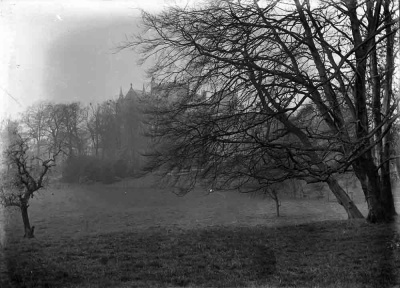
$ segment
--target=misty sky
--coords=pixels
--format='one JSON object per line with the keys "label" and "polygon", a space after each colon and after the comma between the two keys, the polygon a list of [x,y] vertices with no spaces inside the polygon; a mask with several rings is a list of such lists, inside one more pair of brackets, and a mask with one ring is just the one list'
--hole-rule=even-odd
{"label": "misty sky", "polygon": [[86,103],[106,100],[118,96],[120,86],[125,94],[132,82],[134,89],[141,89],[146,80],[144,68],[137,65],[139,57],[134,51],[123,51],[115,54],[115,47],[128,36],[139,32],[140,16],[139,7],[151,11],[157,11],[167,4],[178,4],[183,1],[163,0],[140,0],[136,1],[22,1],[18,2],[4,1],[0,2],[0,33],[4,41],[0,49],[0,111],[2,118],[22,111],[28,105],[40,100],[48,100],[57,102],[80,101]]}

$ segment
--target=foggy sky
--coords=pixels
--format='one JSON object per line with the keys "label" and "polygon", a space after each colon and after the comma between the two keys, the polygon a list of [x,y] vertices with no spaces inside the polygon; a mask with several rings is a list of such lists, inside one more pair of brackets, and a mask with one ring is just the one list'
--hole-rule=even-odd
{"label": "foggy sky", "polygon": [[47,69],[44,74],[44,86],[49,99],[57,100],[86,101],[102,101],[117,96],[121,85],[125,93],[132,82],[134,88],[141,89],[145,80],[143,68],[137,65],[139,57],[134,51],[127,51],[116,52],[116,48],[128,35],[138,32],[134,22],[138,22],[138,18],[120,16],[100,21],[92,28],[72,31],[63,37],[58,38],[48,50],[45,61]]}
{"label": "foggy sky", "polygon": [[141,90],[143,85],[147,80],[145,76],[145,68],[138,66],[139,57],[136,52],[127,50],[117,53],[115,49],[126,37],[139,32],[140,16],[139,7],[149,11],[159,11],[164,4],[170,4],[171,0],[141,0],[139,1],[60,1],[0,2],[0,33],[4,41],[0,49],[0,110],[1,118],[15,115],[34,103],[41,100],[69,102],[78,101],[85,103],[102,101],[116,97],[119,93],[120,86],[125,94],[132,83],[134,88]]}

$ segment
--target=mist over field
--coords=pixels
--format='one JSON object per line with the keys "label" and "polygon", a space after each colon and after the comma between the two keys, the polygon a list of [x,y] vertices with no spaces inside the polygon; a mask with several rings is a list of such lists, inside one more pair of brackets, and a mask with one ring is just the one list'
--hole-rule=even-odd
{"label": "mist over field", "polygon": [[0,287],[341,287],[400,287],[400,123],[398,53],[399,3],[391,1],[242,1],[237,0],[205,1],[148,0],[144,1],[0,2],[0,32],[4,41],[0,54]]}

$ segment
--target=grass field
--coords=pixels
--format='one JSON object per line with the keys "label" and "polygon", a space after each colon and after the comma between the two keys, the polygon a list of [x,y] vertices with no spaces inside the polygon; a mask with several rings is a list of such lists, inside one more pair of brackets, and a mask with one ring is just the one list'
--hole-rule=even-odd
{"label": "grass field", "polygon": [[[22,239],[23,229],[18,211],[8,211],[4,220],[6,236],[0,257],[3,257],[3,287],[87,287],[335,287],[392,287],[399,283],[400,259],[400,240],[398,223],[391,225],[370,225],[362,221],[343,221],[347,216],[337,203],[320,200],[282,200],[282,217],[276,218],[274,205],[271,201],[232,192],[217,192],[210,194],[200,189],[184,197],[177,197],[168,190],[151,187],[147,181],[132,181],[110,186],[97,184],[81,186],[54,185],[31,202],[30,211],[31,223],[36,226],[34,240]],[[361,204],[362,212],[366,212],[366,206]]]}

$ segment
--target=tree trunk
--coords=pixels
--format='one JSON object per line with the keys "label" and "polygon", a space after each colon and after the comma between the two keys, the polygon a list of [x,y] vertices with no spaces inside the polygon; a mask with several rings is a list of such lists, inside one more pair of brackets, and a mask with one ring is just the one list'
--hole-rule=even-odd
{"label": "tree trunk", "polygon": [[[371,40],[375,35],[378,24],[381,2],[376,3],[374,12],[374,5],[367,5],[368,25],[366,39],[370,39],[370,41],[363,41],[360,27],[362,22],[358,18],[358,4],[356,0],[350,0],[345,2],[348,8],[348,14],[351,24],[351,28],[354,41],[354,47],[359,47],[355,51],[356,66],[355,77],[355,81],[353,89],[356,111],[356,136],[358,140],[363,141],[364,147],[369,146],[368,134],[369,120],[368,122],[366,69],[367,60],[371,47]],[[354,162],[353,166],[357,176],[363,184],[364,193],[368,202],[369,212],[367,220],[372,223],[381,223],[393,221],[392,209],[390,207],[392,204],[390,199],[391,189],[386,182],[388,181],[380,177],[377,165],[375,165],[371,151],[368,151]],[[380,109],[383,107],[377,107],[381,100],[378,94],[375,95],[376,104],[373,108]],[[391,20],[389,10],[385,11],[385,21]],[[390,79],[393,71],[388,71],[386,84],[390,84]],[[391,30],[385,30],[389,41],[390,39]],[[388,109],[382,109],[386,111],[372,111],[377,113],[388,112]],[[389,94],[390,85],[385,89]],[[388,49],[392,45],[388,42]],[[389,0],[384,2],[389,5]],[[378,122],[383,120],[374,119]],[[385,67],[388,70],[392,67]],[[372,75],[376,74],[373,70]],[[388,62],[392,59],[386,59]],[[382,179],[385,182],[381,184]],[[390,24],[386,27],[390,28]],[[386,187],[381,187],[382,184]],[[387,200],[387,203],[382,202]]]}
{"label": "tree trunk", "polygon": [[383,161],[381,169],[381,189],[380,200],[385,211],[388,216],[392,218],[397,215],[394,203],[394,200],[392,190],[391,180],[390,161],[390,150],[391,140],[390,133],[385,137],[385,141],[383,149]]}
{"label": "tree trunk", "polygon": [[347,213],[349,219],[360,219],[364,218],[364,217],[352,200],[348,195],[340,186],[335,178],[331,177],[326,181],[330,189],[336,197],[337,198],[339,203],[343,206]]}
{"label": "tree trunk", "polygon": [[278,197],[274,198],[274,199],[276,206],[276,216],[279,217],[280,217],[280,203]]}
{"label": "tree trunk", "polygon": [[[390,113],[391,100],[394,98],[392,87],[394,68],[394,35],[390,24],[392,21],[392,15],[390,11],[390,0],[384,0],[384,6],[385,24],[387,24],[385,30],[387,38],[386,53],[386,63],[385,68],[386,80],[384,83],[384,95],[383,110],[384,114]],[[393,134],[390,132],[386,134],[382,141],[383,145],[382,150],[382,158],[380,163],[381,167],[381,179],[382,187],[380,199],[386,212],[390,217],[394,217],[396,213],[392,191],[390,162],[391,146],[393,142]],[[392,125],[385,124],[384,129],[393,129]]]}
{"label": "tree trunk", "polygon": [[[375,166],[371,157],[368,158],[362,155],[359,160],[355,161],[353,165],[357,178],[360,180],[365,197],[368,204],[369,214],[368,212],[367,220],[372,223],[388,223],[393,221],[393,212],[386,208],[390,206],[390,199],[387,198],[389,191],[388,189],[390,188],[390,195],[391,193],[391,187],[388,187],[383,182],[382,184],[386,187],[384,192],[381,186],[380,176],[379,176],[376,165]],[[387,203],[384,204],[382,200],[382,195],[385,195]],[[393,203],[393,195],[391,200]]]}
{"label": "tree trunk", "polygon": [[36,162],[37,167],[40,167],[40,149],[41,151],[40,146],[40,138],[38,138],[37,141],[37,148],[36,146],[37,150],[36,148],[37,152],[36,150],[37,164]]}
{"label": "tree trunk", "polygon": [[25,234],[24,235],[25,238],[34,238],[34,226],[31,227],[30,224],[28,213],[28,206],[26,203],[22,203],[21,206],[21,211],[24,227]]}

